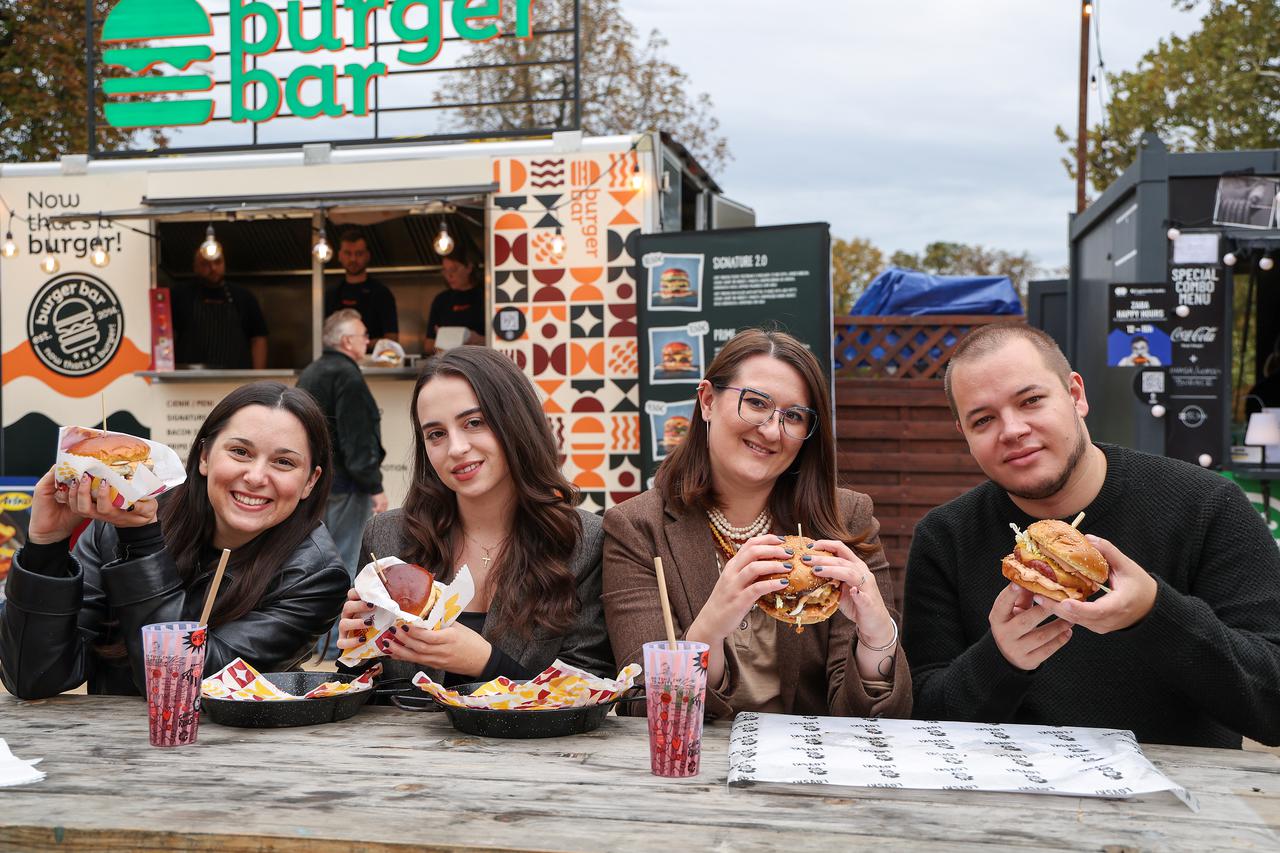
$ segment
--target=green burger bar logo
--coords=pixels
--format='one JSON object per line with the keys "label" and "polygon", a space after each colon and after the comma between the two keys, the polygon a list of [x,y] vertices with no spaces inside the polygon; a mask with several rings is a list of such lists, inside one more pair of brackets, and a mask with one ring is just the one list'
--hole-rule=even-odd
{"label": "green burger bar logo", "polygon": [[[285,106],[293,116],[304,118],[369,115],[369,83],[389,72],[386,62],[310,64],[298,65],[283,79],[264,68],[250,68],[250,60],[275,54],[285,34],[292,49],[305,54],[340,54],[347,50],[370,48],[373,12],[388,10],[390,26],[401,44],[395,58],[407,65],[426,65],[435,59],[444,43],[446,16],[459,37],[472,42],[484,42],[502,35],[497,21],[503,17],[504,0],[321,0],[317,32],[303,34],[303,2],[292,0],[280,11],[263,0],[231,0],[229,8],[230,121],[261,123],[275,118]],[[112,9],[103,25],[103,63],[140,75],[155,71],[163,73],[144,76],[108,78],[102,85],[108,99],[103,112],[108,125],[122,128],[199,125],[213,118],[212,76],[188,72],[193,64],[212,60],[215,52],[210,43],[157,46],[153,43],[173,39],[213,39],[211,17],[197,0],[121,0]],[[532,0],[514,0],[516,38],[532,38]],[[305,104],[301,95],[303,85],[312,80],[320,83],[320,98]],[[343,76],[351,80],[351,102],[340,102],[337,83]],[[351,34],[351,44],[337,34],[339,18],[346,17]],[[255,104],[248,95],[256,87],[262,95]],[[415,10],[418,6],[426,10],[425,23]]]}

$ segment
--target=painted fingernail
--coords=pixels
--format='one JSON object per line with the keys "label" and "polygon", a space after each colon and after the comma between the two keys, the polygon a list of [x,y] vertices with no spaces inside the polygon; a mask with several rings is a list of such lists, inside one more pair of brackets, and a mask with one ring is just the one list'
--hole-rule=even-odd
{"label": "painted fingernail", "polygon": [[396,633],[397,628],[393,624],[389,629],[392,634]]}
{"label": "painted fingernail", "polygon": [[787,578],[778,579],[780,583],[785,586],[785,585],[789,584],[789,579]]}
{"label": "painted fingernail", "polygon": [[817,565],[819,566],[811,566],[813,573],[819,573],[823,570],[823,566]]}
{"label": "painted fingernail", "polygon": [[366,606],[370,609],[372,609],[376,606],[372,603],[370,603],[366,602]]}
{"label": "painted fingernail", "polygon": [[808,555],[804,555],[801,559],[806,562],[812,562],[812,556]]}
{"label": "painted fingernail", "polygon": [[794,550],[790,548],[784,548],[785,553],[790,556],[794,554]]}
{"label": "painted fingernail", "polygon": [[782,564],[784,568],[790,570],[793,566],[791,562],[786,562]]}
{"label": "painted fingernail", "polygon": [[372,626],[374,620],[374,616],[368,616],[364,621],[365,626]]}

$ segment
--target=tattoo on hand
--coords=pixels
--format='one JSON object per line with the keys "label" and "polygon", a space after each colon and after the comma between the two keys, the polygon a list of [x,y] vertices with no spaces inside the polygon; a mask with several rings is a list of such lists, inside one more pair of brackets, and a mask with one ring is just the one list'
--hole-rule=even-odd
{"label": "tattoo on hand", "polygon": [[884,680],[890,680],[893,674],[895,658],[894,656],[889,656],[882,659],[877,666],[877,672]]}

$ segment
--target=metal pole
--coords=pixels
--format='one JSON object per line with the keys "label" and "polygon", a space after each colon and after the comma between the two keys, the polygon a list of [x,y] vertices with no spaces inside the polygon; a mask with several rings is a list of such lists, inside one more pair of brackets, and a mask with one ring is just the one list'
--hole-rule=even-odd
{"label": "metal pole", "polygon": [[86,76],[87,98],[86,153],[91,156],[97,152],[96,134],[95,56],[93,27],[94,21],[94,0],[86,0],[85,6],[86,12],[85,40]]}
{"label": "metal pole", "polygon": [[582,47],[581,36],[581,0],[575,0],[574,7],[574,99],[573,112],[574,118],[572,129],[577,130],[582,129],[581,112],[581,51]]}
{"label": "metal pole", "polygon": [[1087,107],[1089,60],[1089,31],[1093,8],[1091,0],[1083,0],[1081,11],[1079,86],[1079,98],[1076,159],[1077,182],[1077,213],[1083,212],[1086,206],[1087,152],[1088,143],[1087,134]]}

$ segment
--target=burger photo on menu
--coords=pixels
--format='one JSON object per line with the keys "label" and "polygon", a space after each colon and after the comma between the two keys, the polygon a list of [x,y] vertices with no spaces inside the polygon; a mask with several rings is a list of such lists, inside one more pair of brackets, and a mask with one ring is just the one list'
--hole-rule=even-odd
{"label": "burger photo on menu", "polygon": [[65,490],[74,482],[86,476],[91,478],[91,488],[97,489],[102,481],[108,484],[113,505],[125,509],[141,498],[154,497],[185,482],[186,474],[182,461],[173,450],[162,444],[127,434],[83,427],[71,426],[60,428],[55,465],[55,476],[59,489]]}
{"label": "burger photo on menu", "polygon": [[793,535],[784,537],[783,547],[793,550],[793,567],[789,572],[763,576],[761,580],[788,578],[788,586],[777,592],[771,592],[757,600],[757,606],[766,614],[786,624],[793,626],[798,633],[803,632],[803,626],[822,622],[830,618],[838,609],[842,584],[838,581],[816,576],[803,559],[806,555],[820,554],[831,556],[830,552],[813,548],[814,541],[806,537]]}
{"label": "burger photo on menu", "polygon": [[1101,553],[1072,525],[1055,519],[1033,522],[1024,532],[1011,523],[1015,536],[1015,550],[1002,559],[1001,573],[1012,582],[1032,592],[1058,601],[1087,599],[1102,588],[1109,578],[1109,565]]}
{"label": "burger photo on menu", "polygon": [[694,401],[687,401],[682,403],[667,403],[665,412],[661,414],[649,413],[653,450],[653,459],[658,460],[663,459],[679,445],[688,435],[693,415]]}
{"label": "burger photo on menu", "polygon": [[649,329],[650,349],[650,380],[654,384],[698,383],[704,365],[702,336],[690,336],[685,326],[653,328]]}
{"label": "burger photo on menu", "polygon": [[648,267],[649,285],[649,310],[701,311],[701,301],[702,255],[676,255],[662,253],[659,261]]}

